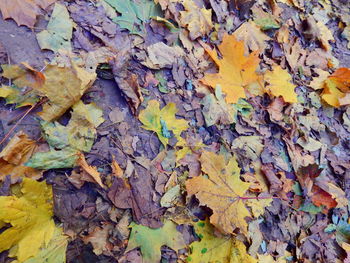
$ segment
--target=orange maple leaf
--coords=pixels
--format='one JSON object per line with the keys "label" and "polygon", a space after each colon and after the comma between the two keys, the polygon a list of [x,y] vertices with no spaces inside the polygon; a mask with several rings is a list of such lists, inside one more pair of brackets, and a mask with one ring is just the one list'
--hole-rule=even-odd
{"label": "orange maple leaf", "polygon": [[226,95],[226,99],[227,103],[236,103],[239,98],[245,98],[245,93],[244,88],[248,86],[248,85],[257,81],[259,77],[256,72],[256,69],[259,63],[258,51],[253,52],[248,56],[244,56],[244,42],[236,40],[235,36],[226,34],[223,38],[223,43],[217,47],[222,55],[222,59],[219,59],[216,51],[208,48],[204,47],[207,52],[218,66],[220,72],[213,74],[207,74],[201,80],[202,83],[214,88],[219,84]]}

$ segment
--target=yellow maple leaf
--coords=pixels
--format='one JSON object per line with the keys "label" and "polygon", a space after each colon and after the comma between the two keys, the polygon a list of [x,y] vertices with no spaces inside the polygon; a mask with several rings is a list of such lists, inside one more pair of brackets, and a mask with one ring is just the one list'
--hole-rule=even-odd
{"label": "yellow maple leaf", "polygon": [[190,244],[190,252],[186,262],[195,263],[206,263],[210,262],[231,263],[255,263],[258,261],[246,253],[246,247],[243,242],[240,241],[231,236],[217,236],[214,229],[207,220],[203,221],[197,222],[194,226],[195,231],[200,240],[194,242]]}
{"label": "yellow maple leaf", "polygon": [[211,223],[222,231],[227,233],[231,233],[237,228],[241,229],[242,233],[247,234],[247,223],[245,220],[246,217],[251,217],[251,213],[247,209],[242,198],[251,184],[242,181],[240,178],[240,170],[236,161],[232,158],[226,166],[224,157],[211,152],[204,152],[200,159],[203,172],[208,175],[208,178],[201,176],[190,179],[186,181],[186,188],[189,195],[195,195],[199,200],[202,205],[206,205],[213,210],[213,214],[210,218]]}
{"label": "yellow maple leaf", "polygon": [[160,141],[161,141],[164,146],[167,146],[168,140],[171,136],[170,132],[171,130],[179,142],[181,133],[188,128],[188,122],[183,119],[178,119],[174,116],[177,112],[176,104],[172,103],[168,104],[160,110],[159,102],[155,100],[150,100],[146,108],[139,113],[139,119],[143,124],[142,128],[156,132]]}
{"label": "yellow maple leaf", "polygon": [[219,58],[215,50],[212,50],[206,47],[205,49],[210,56],[219,67],[219,72],[214,74],[206,74],[204,78],[201,79],[201,82],[214,88],[219,84],[226,95],[226,99],[227,103],[236,103],[239,98],[245,98],[245,92],[244,90],[248,85],[258,81],[259,77],[256,72],[256,69],[259,63],[258,51],[253,52],[248,56],[244,56],[244,41],[237,41],[235,36],[226,34],[223,38],[222,44],[218,46],[220,52],[222,56],[222,59]]}
{"label": "yellow maple leaf", "polygon": [[295,86],[291,83],[292,79],[290,75],[287,70],[282,69],[280,66],[276,65],[272,66],[272,71],[267,71],[264,76],[264,80],[267,82],[267,86],[265,87],[266,91],[274,96],[279,97],[277,96],[282,96],[285,101],[286,102],[293,103],[297,102],[297,96],[294,90]]}
{"label": "yellow maple leaf", "polygon": [[52,188],[45,183],[47,182],[38,182],[28,178],[24,178],[21,187],[22,196],[0,196],[0,221],[12,225],[0,234],[0,252],[10,249],[9,257],[17,257],[18,262],[22,262],[36,255],[39,251],[40,247],[47,246],[54,234],[55,226],[53,219]]}
{"label": "yellow maple leaf", "polygon": [[181,16],[180,18],[180,22],[182,26],[186,26],[190,33],[189,35],[192,40],[204,35],[208,34],[213,27],[213,24],[211,19],[212,13],[212,9],[199,8],[193,0],[182,0],[182,4],[186,11],[180,11]]}
{"label": "yellow maple leaf", "polygon": [[3,180],[4,176],[11,175],[13,178],[25,176],[37,179],[42,176],[42,171],[37,170],[33,168],[25,166],[24,165],[29,159],[32,155],[37,147],[36,142],[28,138],[26,134],[20,131],[16,134],[13,137],[3,150],[0,153],[0,180]]}

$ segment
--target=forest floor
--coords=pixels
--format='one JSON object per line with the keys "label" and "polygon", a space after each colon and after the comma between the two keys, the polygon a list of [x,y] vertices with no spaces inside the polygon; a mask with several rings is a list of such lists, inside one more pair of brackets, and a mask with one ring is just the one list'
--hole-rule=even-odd
{"label": "forest floor", "polygon": [[350,2],[343,0],[304,1],[300,0],[95,0],[91,1],[27,0],[16,3],[0,0],[0,136],[0,262],[51,263],[144,262],[234,263],[305,262],[350,262],[350,31]]}

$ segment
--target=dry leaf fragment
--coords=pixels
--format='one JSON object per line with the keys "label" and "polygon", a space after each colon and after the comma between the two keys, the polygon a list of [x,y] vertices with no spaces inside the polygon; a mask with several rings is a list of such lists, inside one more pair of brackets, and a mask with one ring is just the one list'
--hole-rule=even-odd
{"label": "dry leaf fragment", "polygon": [[280,66],[274,65],[272,69],[272,71],[267,71],[264,76],[264,80],[268,83],[266,87],[266,90],[271,94],[277,97],[282,96],[286,102],[294,103],[297,102],[297,96],[294,90],[295,86],[291,83],[292,79],[290,75],[287,70],[283,70]]}
{"label": "dry leaf fragment", "polygon": [[154,44],[147,47],[147,51],[149,59],[150,60],[143,63],[148,67],[153,69],[168,68],[172,68],[172,65],[176,62],[178,58],[184,55],[184,51],[178,46],[171,47],[162,42],[159,42]]}
{"label": "dry leaf fragment", "polygon": [[102,182],[100,175],[101,174],[97,171],[96,167],[92,166],[91,166],[87,163],[85,158],[83,154],[81,153],[79,153],[79,158],[77,162],[77,165],[81,166],[83,170],[89,174],[94,180],[97,183],[103,188],[105,188],[105,187]]}
{"label": "dry leaf fragment", "polygon": [[259,77],[256,72],[259,63],[258,52],[256,51],[252,53],[248,56],[244,56],[244,42],[240,41],[237,41],[235,36],[226,34],[223,38],[222,44],[218,47],[223,59],[220,60],[215,50],[205,48],[207,52],[214,61],[219,66],[219,72],[214,74],[206,74],[204,78],[201,79],[201,82],[214,88],[219,84],[226,95],[226,99],[227,103],[236,103],[239,98],[245,98],[245,93],[244,88],[250,84],[258,81]]}
{"label": "dry leaf fragment", "polygon": [[12,18],[19,26],[24,25],[33,28],[36,21],[36,17],[41,13],[40,8],[45,9],[57,0],[0,0],[0,9],[4,20],[5,19]]}

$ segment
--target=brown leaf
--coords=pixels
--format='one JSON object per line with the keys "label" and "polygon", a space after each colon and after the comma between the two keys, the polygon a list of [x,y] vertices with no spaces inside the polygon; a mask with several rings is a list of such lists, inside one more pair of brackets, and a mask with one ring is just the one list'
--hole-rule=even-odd
{"label": "brown leaf", "polygon": [[101,174],[97,171],[96,167],[88,165],[88,164],[85,159],[84,155],[81,152],[79,155],[79,160],[78,158],[77,164],[82,167],[82,169],[92,177],[96,183],[100,185],[102,188],[106,188],[105,187],[102,182],[100,175]]}
{"label": "brown leaf", "polygon": [[23,25],[33,28],[36,22],[36,18],[41,12],[40,8],[45,9],[57,0],[0,0],[0,8],[3,18],[6,19],[10,18],[14,19],[18,26]]}
{"label": "brown leaf", "polygon": [[154,228],[160,227],[161,225],[159,218],[162,213],[160,209],[153,201],[154,190],[152,184],[150,180],[151,176],[147,170],[138,165],[134,163],[135,169],[129,179],[122,178],[118,177],[114,177],[114,181],[113,184],[109,190],[108,195],[109,198],[115,206],[122,209],[126,209],[131,208],[133,213],[133,217],[135,221],[139,222],[140,224]]}

